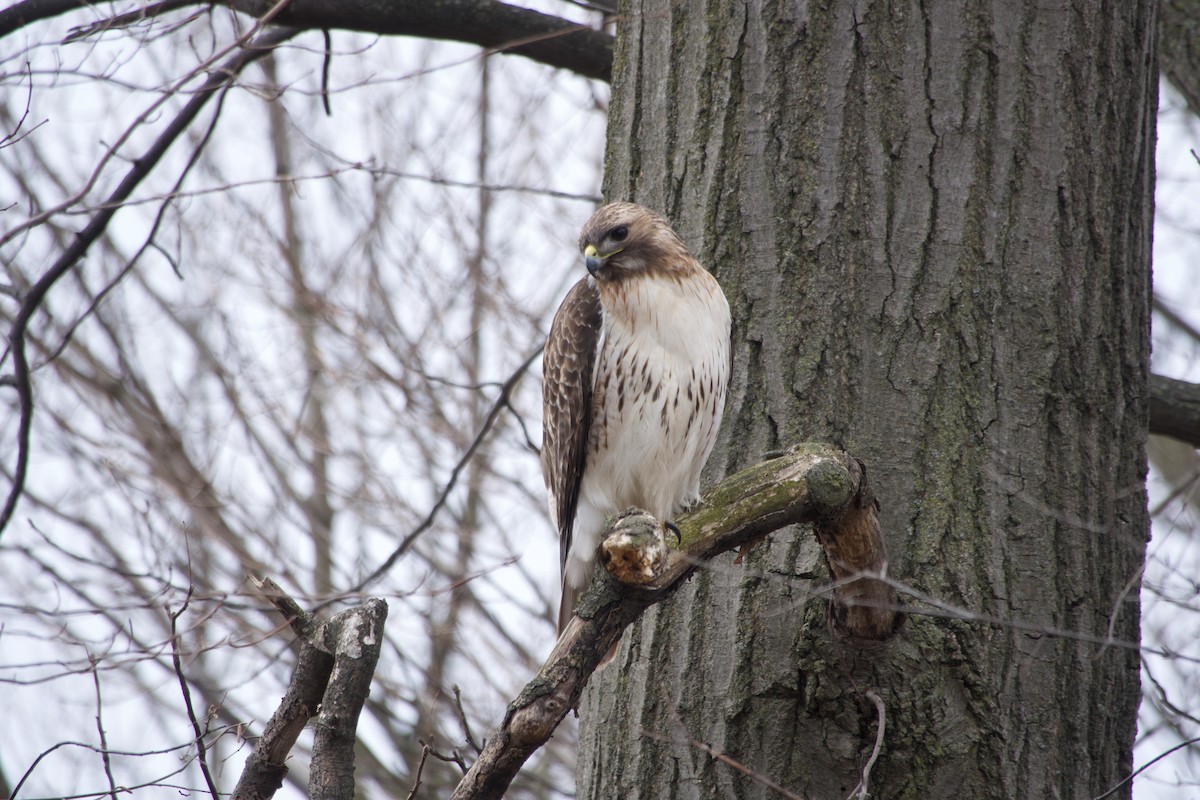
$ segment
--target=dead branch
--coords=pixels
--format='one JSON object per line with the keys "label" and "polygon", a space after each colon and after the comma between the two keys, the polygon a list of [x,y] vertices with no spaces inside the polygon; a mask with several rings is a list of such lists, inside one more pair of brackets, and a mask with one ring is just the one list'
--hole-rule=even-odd
{"label": "dead branch", "polygon": [[[751,545],[783,526],[805,522],[819,523],[831,565],[857,562],[886,564],[872,500],[864,487],[861,463],[846,454],[826,445],[806,444],[792,448],[785,455],[733,474],[708,492],[699,506],[675,520],[680,532],[680,548],[667,551],[662,523],[635,509],[612,520],[600,554],[607,571],[598,568],[572,619],[539,673],[511,703],[502,722],[453,794],[454,800],[501,798],[528,757],[545,743],[566,714],[577,705],[586,683],[608,651],[619,641],[624,629],[651,605],[664,599],[705,563],[721,553]],[[895,628],[895,601],[871,617],[875,626],[890,614],[889,632]],[[875,543],[879,552],[859,552],[868,541]],[[847,600],[859,602],[852,582]]]}
{"label": "dead branch", "polygon": [[834,516],[820,519],[813,525],[818,541],[822,546],[835,579],[834,589],[833,620],[843,631],[861,639],[880,640],[889,638],[905,618],[895,612],[898,599],[896,591],[884,578],[887,573],[887,558],[878,518],[878,504],[868,488],[862,463],[854,460],[859,471],[858,490],[850,504]]}
{"label": "dead branch", "polygon": [[377,598],[343,612],[325,624],[306,612],[274,582],[269,579],[253,582],[284,617],[301,642],[300,653],[288,690],[263,732],[245,766],[231,800],[267,800],[280,788],[287,773],[286,757],[309,720],[317,717],[309,786],[310,797],[353,798],[353,753],[357,721],[379,657],[388,605]]}
{"label": "dead branch", "polygon": [[325,800],[354,800],[354,754],[357,737],[357,722],[368,693],[383,642],[383,627],[387,613],[387,603],[373,597],[363,604],[340,613],[322,628],[324,646],[333,654],[333,667],[315,724],[314,746],[308,788],[310,798]]}

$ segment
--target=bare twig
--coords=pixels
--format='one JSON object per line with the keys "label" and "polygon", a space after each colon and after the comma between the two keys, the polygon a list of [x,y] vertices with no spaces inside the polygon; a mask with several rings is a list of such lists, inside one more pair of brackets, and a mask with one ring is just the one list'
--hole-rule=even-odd
{"label": "bare twig", "polygon": [[428,745],[423,745],[421,755],[415,770],[415,777],[413,786],[407,797],[407,800],[415,800],[419,789],[421,785],[421,779],[424,766],[431,749]]}
{"label": "bare twig", "polygon": [[221,800],[207,763],[207,751],[205,741],[206,730],[202,729],[194,709],[188,683],[183,671],[178,644],[177,621],[188,608],[191,597],[190,591],[178,611],[172,612],[167,608],[170,625],[170,639],[173,668],[179,682],[188,717],[193,729],[198,755],[197,759],[203,776],[213,800]]}
{"label": "bare twig", "polygon": [[482,751],[482,746],[475,740],[463,707],[460,687],[456,683],[452,687],[455,699],[455,709],[467,743],[474,749],[477,755]]}
{"label": "bare twig", "polygon": [[875,706],[877,713],[877,728],[874,746],[870,755],[862,770],[859,784],[851,794],[848,800],[868,800],[870,795],[869,788],[870,773],[880,754],[885,735],[886,721],[886,707],[880,695],[874,689],[866,691],[865,695]]}
{"label": "bare twig", "polygon": [[46,121],[39,122],[29,130],[21,134],[21,129],[28,118],[31,106],[33,89],[32,68],[30,62],[26,59],[25,70],[28,80],[24,108],[19,118],[13,126],[12,130],[0,138],[0,150],[12,146],[43,125]]}
{"label": "bare twig", "polygon": [[324,49],[320,92],[322,101],[323,108],[327,116],[332,116],[329,86],[329,80],[332,57],[332,46],[331,35],[329,29],[322,29],[324,45]]}
{"label": "bare twig", "polygon": [[57,346],[46,358],[43,364],[55,360],[68,345],[79,326],[94,314],[109,293],[113,291],[134,268],[147,249],[154,245],[155,239],[168,209],[176,197],[181,196],[180,188],[199,160],[200,156],[208,144],[216,128],[227,95],[228,85],[221,90],[216,109],[206,129],[177,178],[171,191],[165,197],[158,210],[149,232],[143,244],[124,266],[119,273],[91,298],[87,308],[74,319]]}
{"label": "bare twig", "polygon": [[726,754],[717,750],[706,743],[693,737],[688,736],[688,744],[706,753],[715,759],[743,773],[754,782],[772,790],[788,800],[805,800],[805,798],[785,788]]}
{"label": "bare twig", "polygon": [[432,741],[428,742],[423,739],[419,741],[423,748],[429,749],[429,754],[440,761],[457,765],[462,773],[466,774],[469,769],[464,759],[456,748],[449,753],[444,753],[438,750],[434,747]]}
{"label": "bare twig", "polygon": [[161,0],[158,2],[150,3],[133,11],[119,14],[96,21],[90,25],[74,27],[63,40],[63,44],[68,44],[105,31],[124,28],[181,8],[196,4],[196,0]]}
{"label": "bare twig", "polygon": [[96,667],[98,660],[93,656],[89,656],[93,667],[92,672],[96,702],[96,725],[100,743],[100,748],[104,770],[109,787],[109,793],[111,800],[116,800],[116,787],[111,765],[111,761],[106,734],[102,719],[102,709],[103,705],[99,675]]}
{"label": "bare twig", "polygon": [[[402,539],[399,544],[383,563],[345,594],[353,594],[361,591],[384,575],[409,549],[420,535],[431,527],[440,511],[445,505],[463,470],[481,445],[500,414],[504,409],[513,390],[535,360],[541,355],[543,349],[539,348],[523,361],[503,384],[499,393],[474,439],[455,465],[447,482],[424,519]],[[332,601],[328,600],[316,607],[320,609]]]}
{"label": "bare twig", "polygon": [[1117,792],[1139,774],[1154,764],[1181,749],[1195,744],[1200,743],[1200,737],[1196,737],[1191,739],[1184,741],[1156,756],[1156,757],[1132,772],[1125,778],[1113,786],[1107,791],[1100,795],[1096,796],[1093,800],[1104,800]]}
{"label": "bare twig", "polygon": [[[24,785],[34,773],[43,760],[58,750],[65,748],[78,748],[98,753],[102,750],[92,744],[75,741],[60,741],[42,751],[24,772],[9,796],[9,800],[17,800]],[[151,778],[141,783],[121,787],[124,792],[131,793],[137,789],[161,786],[165,780],[186,770],[190,764],[190,759],[180,758],[178,767],[163,775]],[[190,739],[184,743],[167,748],[143,751],[124,751],[110,750],[108,754],[134,757],[141,757],[186,751],[192,747],[193,743]]]}

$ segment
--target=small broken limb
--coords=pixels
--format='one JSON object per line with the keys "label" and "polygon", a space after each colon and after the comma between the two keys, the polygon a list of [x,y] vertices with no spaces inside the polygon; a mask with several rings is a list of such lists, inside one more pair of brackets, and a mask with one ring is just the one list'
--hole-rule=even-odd
{"label": "small broken limb", "polygon": [[309,776],[309,796],[341,800],[354,798],[353,756],[358,718],[367,695],[381,648],[388,605],[375,598],[343,611],[327,622],[307,612],[270,579],[251,579],[256,588],[276,609],[300,641],[300,649],[292,679],[283,700],[262,731],[233,792],[231,800],[266,800],[281,787],[288,770],[286,763],[290,751],[310,719],[316,722]]}

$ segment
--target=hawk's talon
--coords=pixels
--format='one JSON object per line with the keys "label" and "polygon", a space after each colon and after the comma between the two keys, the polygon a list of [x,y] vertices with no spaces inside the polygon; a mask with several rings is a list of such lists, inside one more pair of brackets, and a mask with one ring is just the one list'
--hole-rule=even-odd
{"label": "hawk's talon", "polygon": [[676,542],[676,546],[682,545],[682,536],[680,531],[676,524],[668,520],[663,523],[665,529],[675,534]]}

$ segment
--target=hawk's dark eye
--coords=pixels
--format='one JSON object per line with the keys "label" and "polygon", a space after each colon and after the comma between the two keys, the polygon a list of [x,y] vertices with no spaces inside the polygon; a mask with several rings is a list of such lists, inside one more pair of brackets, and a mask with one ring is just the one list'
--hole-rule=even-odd
{"label": "hawk's dark eye", "polygon": [[624,241],[627,237],[629,233],[628,227],[624,225],[620,225],[612,230],[609,235],[612,240],[619,242]]}

